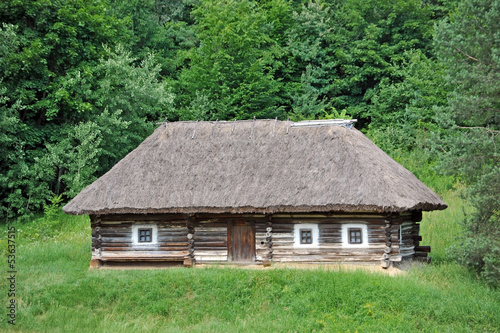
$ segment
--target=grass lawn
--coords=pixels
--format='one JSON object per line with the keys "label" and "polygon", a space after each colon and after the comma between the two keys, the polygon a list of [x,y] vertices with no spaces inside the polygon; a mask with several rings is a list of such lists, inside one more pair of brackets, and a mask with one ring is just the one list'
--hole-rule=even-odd
{"label": "grass lawn", "polygon": [[[315,332],[500,332],[500,291],[489,288],[461,266],[446,262],[444,252],[439,254],[440,259],[434,264],[414,267],[406,273],[394,276],[363,271],[312,269],[261,269],[257,270],[230,268],[175,268],[159,270],[89,270],[90,250],[90,230],[88,218],[61,215],[50,220],[41,218],[25,224],[16,222],[17,231],[16,266],[16,326],[7,323],[8,300],[7,259],[3,260],[3,277],[0,281],[0,289],[4,296],[4,314],[0,323],[0,331],[39,332]],[[432,234],[432,226],[440,224],[432,219],[422,225],[423,231]],[[3,226],[2,249],[6,249],[6,227]]]}

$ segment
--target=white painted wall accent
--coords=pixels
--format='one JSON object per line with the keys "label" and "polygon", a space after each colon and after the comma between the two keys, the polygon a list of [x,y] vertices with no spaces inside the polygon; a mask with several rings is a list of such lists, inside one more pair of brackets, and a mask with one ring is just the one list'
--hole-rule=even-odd
{"label": "white painted wall accent", "polygon": [[[296,223],[295,225],[294,223],[294,247],[307,248],[315,248],[319,246],[319,231],[318,224],[313,224],[309,223],[309,224]],[[300,241],[300,229],[311,229],[312,233],[312,244],[301,244]]]}
{"label": "white painted wall accent", "polygon": [[[342,226],[342,247],[347,248],[365,248],[369,247],[368,240],[367,224],[349,223],[344,223]],[[349,244],[349,240],[348,229],[351,228],[360,228],[362,231],[362,244]]]}
{"label": "white painted wall accent", "polygon": [[[153,245],[157,245],[158,243],[158,229],[156,224],[134,224],[132,227],[132,245],[135,247],[150,247]],[[152,242],[148,243],[139,243],[138,238],[138,230],[141,228],[152,228]]]}

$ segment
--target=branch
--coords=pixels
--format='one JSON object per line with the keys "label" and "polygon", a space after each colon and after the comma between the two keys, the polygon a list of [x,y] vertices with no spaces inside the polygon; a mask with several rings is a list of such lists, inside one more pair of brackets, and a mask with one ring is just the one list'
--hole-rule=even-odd
{"label": "branch", "polygon": [[474,61],[482,63],[481,62],[480,60],[473,57],[469,55],[463,51],[459,48],[455,46],[452,46],[451,44],[451,40],[449,39],[445,36],[444,38],[449,42],[452,47],[456,49],[456,51],[457,51],[462,54],[466,56],[468,58]]}
{"label": "branch", "polygon": [[477,19],[477,17],[474,17],[474,19],[476,23],[476,27],[483,31],[486,34],[493,39],[494,39],[494,35],[492,34],[491,34],[482,27]]}
{"label": "branch", "polygon": [[465,129],[480,129],[485,130],[490,133],[500,133],[500,131],[498,130],[493,130],[487,127],[482,127],[478,126],[474,127],[458,126],[457,126],[458,128]]}

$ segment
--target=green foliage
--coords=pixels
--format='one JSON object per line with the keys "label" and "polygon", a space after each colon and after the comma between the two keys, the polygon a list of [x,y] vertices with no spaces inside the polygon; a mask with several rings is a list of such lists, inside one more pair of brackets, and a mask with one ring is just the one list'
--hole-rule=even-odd
{"label": "green foliage", "polygon": [[187,65],[180,74],[177,106],[182,109],[194,108],[192,101],[202,95],[205,101],[203,106],[211,108],[201,111],[205,116],[201,119],[247,119],[253,117],[274,117],[278,108],[280,84],[274,77],[276,63],[275,58],[280,52],[279,46],[270,37],[272,23],[268,21],[265,11],[253,1],[224,1],[202,1],[192,12],[195,22],[195,32],[198,42],[197,46],[182,54]]}
{"label": "green foliage", "polygon": [[497,246],[500,233],[500,200],[498,194],[500,190],[500,155],[497,148],[500,144],[500,64],[499,42],[500,34],[500,1],[478,0],[468,0],[460,3],[454,13],[440,23],[436,32],[436,47],[441,60],[448,68],[446,80],[455,88],[448,98],[448,106],[440,109],[440,119],[447,131],[437,142],[441,151],[441,166],[446,172],[460,176],[469,187],[467,194],[475,208],[475,212],[465,222],[466,233],[462,241],[462,248],[454,251],[457,260],[470,266],[496,284],[500,284],[500,276],[495,266],[500,260],[499,252]]}
{"label": "green foliage", "polygon": [[320,119],[344,119],[348,120],[352,119],[352,117],[348,115],[346,110],[345,109],[339,112],[339,111],[332,107],[330,110],[329,114],[325,111],[323,115],[323,116],[320,117]]}
{"label": "green foliage", "polygon": [[331,45],[334,26],[330,7],[318,1],[311,1],[307,5],[303,4],[301,11],[293,13],[294,25],[288,29],[286,50],[288,54],[287,65],[284,71],[290,81],[287,86],[287,93],[292,97],[292,112],[295,118],[304,118],[313,119],[318,117],[327,109],[331,107],[331,101],[327,101],[327,94],[334,85],[334,81],[338,78],[334,69],[338,66],[338,60],[335,56],[335,49]]}
{"label": "green foliage", "polygon": [[160,82],[160,67],[155,62],[153,54],[138,60],[120,46],[114,46],[119,42],[128,43],[130,35],[128,18],[120,19],[110,14],[108,3],[103,0],[88,1],[72,0],[68,1],[5,1],[0,4],[0,17],[4,23],[0,28],[0,75],[2,85],[0,89],[0,145],[3,154],[0,158],[0,215],[7,217],[31,214],[38,211],[55,195],[63,194],[63,198],[72,197],[98,176],[102,174],[146,137],[154,127],[153,122],[166,116],[174,117],[172,107],[173,97],[165,82]]}
{"label": "green foliage", "polygon": [[57,174],[40,161],[44,158],[46,144],[55,142],[74,124],[73,115],[86,110],[89,106],[78,98],[73,99],[63,88],[75,67],[92,65],[104,54],[101,44],[117,39],[126,38],[126,32],[120,27],[122,22],[111,16],[106,15],[107,9],[104,1],[73,1],[4,1],[0,3],[0,19],[3,23],[0,33],[1,43],[0,75],[2,83],[0,94],[0,124],[2,155],[0,159],[0,201],[2,202],[0,215],[7,216],[24,215],[40,209],[47,200],[54,195],[53,183],[57,180]]}
{"label": "green foliage", "polygon": [[385,110],[378,110],[372,106],[374,97],[378,93],[381,82],[388,84],[400,82],[402,77],[396,70],[405,59],[404,54],[409,51],[417,48],[428,54],[432,30],[431,13],[428,6],[422,5],[420,1],[345,1],[335,13],[336,26],[335,33],[336,57],[341,60],[338,68],[339,78],[335,85],[339,91],[333,98],[335,107],[341,109],[347,108],[348,112],[356,118],[375,121],[383,117]]}
{"label": "green foliage", "polygon": [[499,286],[500,276],[500,248],[498,244],[498,238],[487,238],[475,237],[471,235],[471,236],[465,238],[459,243],[450,247],[450,253],[459,263],[472,269],[477,272],[489,283],[494,286]]}
{"label": "green foliage", "polygon": [[110,0],[110,6],[114,15],[130,22],[131,38],[127,41],[120,41],[132,54],[133,58],[144,59],[153,54],[155,60],[161,67],[161,74],[165,76],[178,77],[177,69],[180,60],[177,54],[180,51],[193,47],[196,39],[192,27],[192,21],[190,14],[197,0],[134,0],[128,1],[114,0]]}
{"label": "green foliage", "polygon": [[[140,143],[154,128],[153,121],[166,115],[171,117],[173,97],[165,83],[158,81],[160,67],[155,64],[152,55],[147,58],[138,66],[134,65],[134,59],[118,45],[115,52],[107,49],[107,59],[101,59],[98,65],[83,75],[79,72],[74,74],[66,87],[69,90],[84,88],[86,92],[83,97],[92,108],[80,114],[80,122],[72,126],[58,142],[47,144],[47,154],[39,160],[42,165],[59,170],[59,174],[57,189],[62,186],[67,196],[71,197],[75,195],[99,175],[107,171],[121,158]],[[73,91],[70,95],[78,95]]]}
{"label": "green foliage", "polygon": [[51,200],[51,204],[49,205],[44,205],[44,214],[46,219],[51,220],[55,219],[58,214],[59,212],[60,214],[61,209],[60,205],[62,201],[62,195],[57,195],[59,196],[54,196]]}

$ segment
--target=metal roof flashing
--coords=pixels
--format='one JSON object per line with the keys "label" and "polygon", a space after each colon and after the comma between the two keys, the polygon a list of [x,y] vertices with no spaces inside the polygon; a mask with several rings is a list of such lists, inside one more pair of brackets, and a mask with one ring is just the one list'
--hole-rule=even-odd
{"label": "metal roof flashing", "polygon": [[357,122],[357,119],[351,119],[347,120],[343,119],[327,119],[323,120],[308,120],[296,122],[292,124],[292,127],[312,127],[335,126],[341,126],[350,129],[353,127],[355,122]]}

